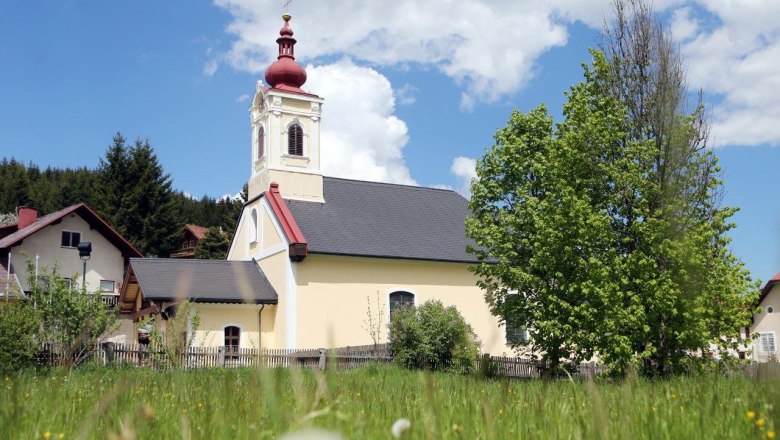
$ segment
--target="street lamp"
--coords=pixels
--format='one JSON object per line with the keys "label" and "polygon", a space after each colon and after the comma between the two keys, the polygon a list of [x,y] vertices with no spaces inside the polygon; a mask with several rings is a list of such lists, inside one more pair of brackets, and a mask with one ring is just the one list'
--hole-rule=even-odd
{"label": "street lamp", "polygon": [[83,268],[82,289],[84,293],[86,290],[86,265],[91,256],[92,247],[91,242],[82,242],[78,244],[77,248],[79,252],[79,256],[83,263]]}

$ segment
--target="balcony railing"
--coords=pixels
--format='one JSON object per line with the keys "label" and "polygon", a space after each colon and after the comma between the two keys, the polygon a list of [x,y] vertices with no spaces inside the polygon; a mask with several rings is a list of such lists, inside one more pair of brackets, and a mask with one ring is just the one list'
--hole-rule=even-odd
{"label": "balcony railing", "polygon": [[109,293],[108,292],[100,294],[102,302],[110,309],[116,308],[118,304],[119,299],[119,295],[115,293]]}

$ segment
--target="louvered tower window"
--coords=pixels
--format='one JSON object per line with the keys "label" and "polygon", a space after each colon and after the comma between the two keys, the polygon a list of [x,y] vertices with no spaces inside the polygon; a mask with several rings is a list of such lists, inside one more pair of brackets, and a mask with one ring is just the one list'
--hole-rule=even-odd
{"label": "louvered tower window", "polygon": [[263,157],[264,153],[265,138],[265,134],[264,127],[261,126],[258,131],[257,142],[257,158],[259,159]]}
{"label": "louvered tower window", "polygon": [[296,124],[292,124],[288,130],[288,155],[303,156],[303,131],[300,125]]}

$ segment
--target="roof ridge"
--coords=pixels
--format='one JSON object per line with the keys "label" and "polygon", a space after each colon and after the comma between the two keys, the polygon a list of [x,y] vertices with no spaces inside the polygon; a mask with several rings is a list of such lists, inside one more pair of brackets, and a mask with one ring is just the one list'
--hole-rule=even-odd
{"label": "roof ridge", "polygon": [[408,188],[418,190],[424,190],[439,191],[457,193],[454,189],[442,188],[438,188],[427,186],[404,184],[386,182],[372,181],[345,178],[329,176],[323,176],[323,178],[333,180],[337,180],[367,184]]}
{"label": "roof ridge", "polygon": [[193,259],[176,258],[154,257],[131,257],[130,259],[135,261],[176,262],[186,262],[209,263],[244,263],[251,262],[251,260],[228,260],[206,259],[199,259],[191,258]]}

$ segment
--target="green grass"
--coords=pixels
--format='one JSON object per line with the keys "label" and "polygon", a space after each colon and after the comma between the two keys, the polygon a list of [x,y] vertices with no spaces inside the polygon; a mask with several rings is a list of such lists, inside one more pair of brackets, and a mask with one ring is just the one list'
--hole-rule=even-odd
{"label": "green grass", "polygon": [[340,433],[347,438],[360,439],[391,438],[390,429],[394,421],[405,416],[413,425],[401,438],[486,438],[571,439],[586,438],[667,439],[710,438],[765,439],[779,427],[780,383],[728,377],[698,377],[659,381],[634,380],[617,383],[600,383],[485,380],[449,374],[426,374],[385,367],[375,367],[346,373],[317,374],[310,371],[288,370],[209,370],[186,372],[163,372],[103,369],[26,373],[4,378],[0,392],[0,439],[52,438],[153,438],[240,439],[274,438],[284,433],[312,426]]}

